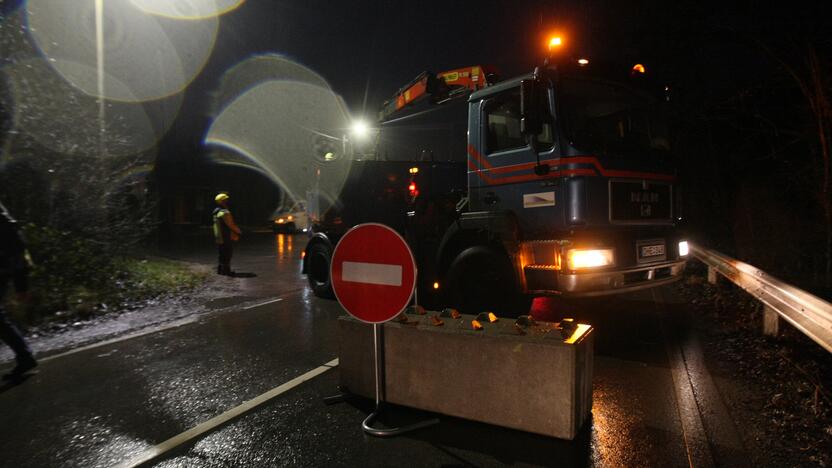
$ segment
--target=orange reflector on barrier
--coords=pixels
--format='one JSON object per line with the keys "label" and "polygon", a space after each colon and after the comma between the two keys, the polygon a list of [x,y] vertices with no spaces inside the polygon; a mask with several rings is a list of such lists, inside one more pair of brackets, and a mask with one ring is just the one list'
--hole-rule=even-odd
{"label": "orange reflector on barrier", "polygon": [[473,329],[478,331],[483,329],[483,327],[481,323],[477,320],[472,320],[471,324],[472,324]]}
{"label": "orange reflector on barrier", "polygon": [[433,315],[430,317],[432,325],[436,326],[440,326],[444,325],[444,321],[441,320],[438,316],[434,315]]}
{"label": "orange reflector on barrier", "polygon": [[497,316],[492,312],[489,312],[488,314],[488,318],[491,323],[497,322],[499,320]]}

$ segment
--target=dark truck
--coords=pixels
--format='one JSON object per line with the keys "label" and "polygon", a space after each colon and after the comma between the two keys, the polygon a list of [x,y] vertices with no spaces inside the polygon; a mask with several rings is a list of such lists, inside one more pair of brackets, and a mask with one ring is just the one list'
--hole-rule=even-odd
{"label": "dark truck", "polygon": [[454,306],[468,312],[491,310],[509,314],[525,313],[534,295],[577,297],[618,293],[662,285],[680,278],[688,251],[678,225],[681,219],[678,189],[663,107],[666,103],[625,83],[590,77],[581,66],[543,67],[530,74],[498,83],[483,67],[472,67],[434,75],[426,72],[402,89],[382,109],[374,137],[364,143],[353,141],[351,156],[321,163],[316,187],[329,187],[309,192],[311,233],[302,266],[316,295],[331,296],[329,270],[331,254],[340,237],[354,225],[366,222],[384,223],[398,230],[410,244],[417,262],[419,302],[431,306]]}

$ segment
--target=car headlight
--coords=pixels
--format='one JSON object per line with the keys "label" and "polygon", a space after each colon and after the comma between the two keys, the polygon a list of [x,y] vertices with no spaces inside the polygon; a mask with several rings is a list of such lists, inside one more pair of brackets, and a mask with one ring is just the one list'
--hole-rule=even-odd
{"label": "car headlight", "polygon": [[689,246],[687,241],[680,241],[678,245],[679,256],[681,257],[686,256],[689,254]]}
{"label": "car headlight", "polygon": [[573,270],[602,267],[606,266],[613,265],[614,261],[614,251],[611,249],[572,249],[567,252],[567,264],[569,269]]}
{"label": "car headlight", "polygon": [[278,224],[281,224],[285,222],[286,221],[282,218],[280,218],[276,220],[277,225]]}

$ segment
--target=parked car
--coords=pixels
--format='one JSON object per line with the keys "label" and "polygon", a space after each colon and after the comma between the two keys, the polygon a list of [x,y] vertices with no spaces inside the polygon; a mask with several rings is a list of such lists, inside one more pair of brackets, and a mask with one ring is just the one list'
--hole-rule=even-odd
{"label": "parked car", "polygon": [[302,202],[298,202],[288,209],[277,209],[272,216],[272,225],[274,233],[291,233],[306,232],[308,229],[308,217],[305,204]]}

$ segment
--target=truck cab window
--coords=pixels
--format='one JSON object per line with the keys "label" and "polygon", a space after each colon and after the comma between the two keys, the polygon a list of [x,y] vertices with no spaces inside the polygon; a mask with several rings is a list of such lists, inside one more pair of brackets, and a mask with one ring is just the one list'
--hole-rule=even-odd
{"label": "truck cab window", "polygon": [[[518,87],[495,97],[486,102],[485,113],[487,129],[487,150],[489,154],[507,150],[521,148],[526,146],[526,141],[520,130],[520,92]],[[554,142],[552,121],[548,105],[548,98],[547,94],[541,94],[539,101],[541,118],[543,122],[542,130],[537,136],[538,149],[543,150],[551,148]]]}
{"label": "truck cab window", "polygon": [[561,106],[568,138],[579,150],[613,156],[645,158],[650,155],[667,156],[670,149],[667,122],[667,118],[658,102],[650,97],[616,84],[607,82],[573,78],[563,78],[560,90]]}

